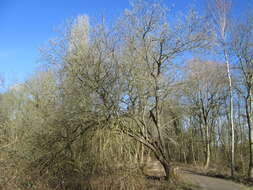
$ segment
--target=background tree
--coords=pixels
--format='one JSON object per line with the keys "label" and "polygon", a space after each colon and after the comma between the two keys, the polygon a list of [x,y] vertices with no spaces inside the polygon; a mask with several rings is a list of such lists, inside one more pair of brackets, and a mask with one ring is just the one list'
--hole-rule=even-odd
{"label": "background tree", "polygon": [[247,19],[242,23],[236,25],[233,36],[233,50],[238,62],[238,67],[237,67],[240,72],[240,80],[241,86],[240,91],[243,95],[243,97],[245,101],[245,109],[247,121],[247,123],[249,130],[249,146],[250,160],[249,165],[248,176],[253,179],[253,139],[252,134],[253,136],[252,121],[252,112],[253,114],[252,107],[252,101],[253,103],[252,96],[253,73],[252,67],[253,61],[252,53],[253,51],[252,40],[253,34],[253,30],[252,15],[248,15]]}
{"label": "background tree", "polygon": [[189,112],[195,120],[196,119],[200,127],[202,142],[205,142],[205,168],[209,168],[211,153],[211,144],[212,142],[211,133],[214,133],[215,129],[215,122],[221,113],[221,108],[226,98],[226,84],[225,69],[224,65],[214,62],[202,61],[198,59],[194,59],[190,61],[186,68],[186,77],[185,86],[186,103],[188,106]]}

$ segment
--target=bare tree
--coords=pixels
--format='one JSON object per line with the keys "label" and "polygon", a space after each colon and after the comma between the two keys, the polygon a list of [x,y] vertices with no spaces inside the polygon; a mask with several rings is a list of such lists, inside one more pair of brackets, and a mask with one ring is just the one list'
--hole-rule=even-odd
{"label": "bare tree", "polygon": [[234,120],[233,101],[233,91],[231,75],[231,71],[228,51],[229,27],[229,14],[231,7],[231,1],[229,0],[211,0],[213,1],[208,1],[208,7],[211,20],[213,22],[214,26],[217,36],[217,43],[222,52],[226,64],[227,70],[227,74],[229,86],[230,99],[229,110],[229,115],[231,130],[231,173],[232,177],[234,175],[235,159],[235,144],[234,140],[235,138],[234,134],[235,132],[233,118]]}
{"label": "bare tree", "polygon": [[253,176],[253,125],[252,127],[253,119],[253,64],[253,40],[252,42],[253,36],[253,30],[252,15],[248,15],[246,20],[243,23],[237,24],[234,30],[232,46],[234,53],[237,58],[238,66],[238,68],[242,77],[241,76],[241,81],[242,87],[240,91],[244,98],[245,102],[245,107],[246,113],[247,123],[249,130],[249,149],[250,159],[249,166],[248,175],[252,180]]}
{"label": "bare tree", "polygon": [[186,104],[188,104],[190,114],[197,119],[200,125],[200,130],[203,130],[202,134],[204,134],[202,138],[205,143],[205,149],[206,155],[205,164],[205,168],[208,168],[210,163],[211,152],[210,148],[211,144],[211,130],[215,121],[219,115],[220,109],[226,98],[226,94],[225,91],[227,90],[226,86],[225,67],[219,63],[204,61],[198,59],[194,59],[187,64],[186,71],[185,91],[186,99]]}
{"label": "bare tree", "polygon": [[[173,64],[174,60],[188,51],[208,46],[209,31],[201,17],[197,16],[196,12],[192,11],[186,16],[173,25],[168,23],[168,11],[163,5],[155,3],[154,4],[143,1],[138,1],[133,5],[132,10],[127,10],[120,22],[119,27],[123,37],[123,48],[122,73],[126,88],[122,96],[122,102],[126,109],[123,113],[123,119],[120,119],[120,128],[127,134],[150,149],[163,166],[166,174],[166,179],[169,180],[172,175],[172,163],[171,146],[176,143],[175,139],[169,135],[171,130],[174,129],[173,122],[179,119],[177,115],[169,114],[166,119],[162,117],[166,107],[172,107],[168,104],[175,93],[174,93],[178,86],[175,75],[177,73],[173,71]],[[136,124],[132,127],[128,126],[129,120],[133,120]],[[136,112],[130,112],[131,109],[136,109]]]}

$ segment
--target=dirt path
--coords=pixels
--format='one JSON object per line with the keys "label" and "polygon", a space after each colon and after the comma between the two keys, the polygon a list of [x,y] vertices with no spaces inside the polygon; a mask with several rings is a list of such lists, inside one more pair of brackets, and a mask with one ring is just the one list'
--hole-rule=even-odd
{"label": "dirt path", "polygon": [[200,175],[188,172],[184,172],[183,177],[186,181],[199,185],[199,186],[201,190],[246,190],[247,188],[241,185],[228,180],[221,179],[217,178]]}
{"label": "dirt path", "polygon": [[[183,180],[190,183],[198,185],[200,188],[200,190],[253,190],[253,188],[247,188],[244,186],[234,182],[228,180],[212,177],[202,175],[194,173],[187,171],[183,171],[179,173],[181,173]],[[151,160],[153,161],[149,161],[144,169],[144,173],[149,176],[164,176],[164,172],[163,168],[159,162],[157,161]]]}

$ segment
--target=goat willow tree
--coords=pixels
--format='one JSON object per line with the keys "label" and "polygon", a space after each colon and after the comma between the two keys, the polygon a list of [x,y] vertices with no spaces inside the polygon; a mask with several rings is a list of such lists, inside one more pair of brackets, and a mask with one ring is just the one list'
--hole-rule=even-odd
{"label": "goat willow tree", "polygon": [[[209,32],[204,22],[194,11],[190,11],[189,15],[183,18],[176,23],[168,23],[169,14],[168,10],[159,4],[151,4],[144,2],[138,2],[132,5],[132,10],[126,11],[121,21],[120,25],[123,29],[122,34],[122,60],[120,63],[125,88],[122,97],[123,108],[127,108],[120,115],[119,126],[127,134],[150,149],[163,166],[166,174],[166,179],[170,179],[172,164],[172,158],[170,152],[170,146],[172,142],[175,144],[175,140],[170,135],[173,128],[177,122],[172,122],[179,119],[175,114],[171,114],[164,117],[165,108],[170,109],[173,113],[170,101],[174,95],[173,91],[177,85],[175,81],[175,72],[173,72],[173,62],[181,55],[188,51],[208,46]],[[129,120],[135,121],[133,126],[129,125]]]}
{"label": "goat willow tree", "polygon": [[[89,25],[86,17],[80,17],[68,30],[64,39],[57,42],[53,42],[51,50],[47,52],[47,57],[51,63],[58,64],[60,67],[59,71],[62,73],[63,79],[75,93],[83,94],[79,98],[85,94],[86,100],[80,100],[80,102],[87,101],[91,103],[90,111],[96,112],[98,123],[106,124],[106,123],[131,137],[151,150],[163,166],[166,174],[166,179],[170,179],[172,164],[172,158],[170,154],[170,142],[177,143],[170,134],[178,123],[179,118],[173,111],[171,102],[175,95],[173,92],[177,85],[173,68],[174,61],[187,52],[196,49],[207,47],[210,34],[209,28],[203,18],[199,17],[196,12],[190,11],[186,17],[182,17],[176,22],[169,23],[169,10],[162,5],[157,3],[150,3],[143,1],[137,1],[132,4],[132,9],[126,10],[113,29],[107,28],[104,23],[97,25],[93,27]],[[170,114],[165,117],[165,111]]]}

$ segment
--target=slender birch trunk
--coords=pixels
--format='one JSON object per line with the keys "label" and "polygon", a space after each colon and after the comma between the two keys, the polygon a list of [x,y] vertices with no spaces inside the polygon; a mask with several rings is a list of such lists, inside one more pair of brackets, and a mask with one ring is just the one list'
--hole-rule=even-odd
{"label": "slender birch trunk", "polygon": [[228,58],[228,55],[226,50],[224,50],[224,55],[226,64],[228,80],[229,84],[229,103],[230,101],[229,108],[229,119],[231,130],[231,176],[234,176],[235,160],[235,137],[234,132],[235,132],[234,128],[234,124],[233,120],[234,116],[233,103],[233,94],[232,81],[231,77],[230,66]]}

